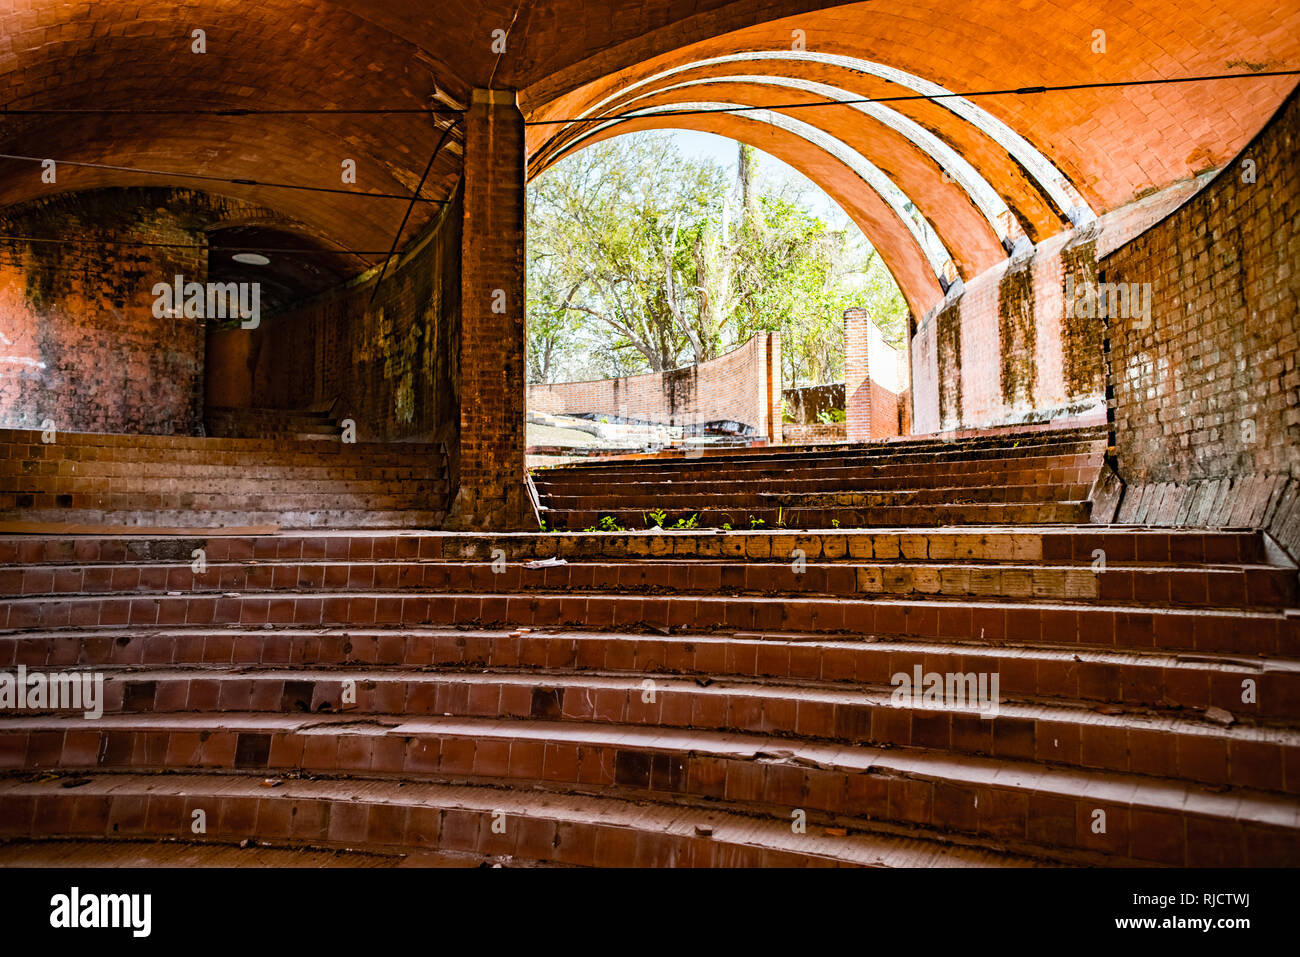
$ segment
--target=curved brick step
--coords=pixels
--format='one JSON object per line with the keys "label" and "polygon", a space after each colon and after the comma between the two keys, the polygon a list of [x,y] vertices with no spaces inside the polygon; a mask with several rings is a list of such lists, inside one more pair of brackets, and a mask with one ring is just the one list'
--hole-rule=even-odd
{"label": "curved brick step", "polygon": [[[359,507],[327,508],[305,512],[299,510],[300,501],[295,501],[292,511],[263,511],[235,507],[219,510],[201,511],[185,508],[151,510],[41,509],[24,508],[19,511],[23,521],[70,525],[139,527],[145,530],[160,528],[192,528],[198,533],[225,527],[241,528],[250,525],[280,525],[286,528],[336,527],[342,525],[354,528],[426,528],[440,525],[444,514],[441,509],[431,510],[427,502],[404,507],[384,508]],[[0,512],[0,520],[7,516]]]}
{"label": "curved brick step", "polygon": [[598,509],[602,501],[608,502],[616,492],[620,510],[658,509],[675,514],[745,508],[771,509],[780,506],[792,509],[872,508],[910,505],[1009,504],[1085,500],[1089,492],[1090,485],[993,485],[952,487],[904,487],[891,491],[866,492],[852,491],[778,493],[759,487],[743,493],[685,494],[667,486],[656,492],[627,492],[611,487],[598,493],[589,491],[579,494],[548,494],[546,507],[553,511],[586,511]]}
{"label": "curved brick step", "polygon": [[1286,607],[1296,602],[1296,571],[1269,566],[1204,566],[1198,568],[1108,565],[1104,573],[1069,565],[1017,564],[809,563],[801,557],[784,564],[725,562],[663,558],[602,562],[576,562],[533,569],[521,564],[391,560],[375,562],[273,560],[259,563],[206,563],[202,574],[194,571],[188,554],[170,564],[118,564],[0,567],[0,596],[125,593],[351,589],[504,592],[559,590],[651,594],[778,594],[847,597],[999,598],[1021,600],[1140,602],[1143,606]]}
{"label": "curved brick step", "polygon": [[[126,714],[201,713],[219,723],[218,714],[244,712],[327,712],[396,720],[443,716],[544,719],[658,726],[663,728],[748,732],[885,747],[918,747],[993,757],[1043,761],[1075,767],[1300,794],[1300,731],[1273,727],[1241,726],[1234,728],[1168,714],[1089,709],[1059,701],[975,701],[976,685],[968,687],[973,699],[964,704],[919,701],[895,704],[888,686],[861,685],[852,690],[804,684],[720,680],[703,687],[693,681],[659,676],[648,684],[642,676],[550,673],[544,676],[491,672],[430,674],[410,671],[346,669],[331,671],[239,671],[151,669],[146,676],[113,670],[106,675],[103,712],[118,718],[102,726],[112,731]],[[0,767],[21,768],[24,749],[13,745],[9,736],[43,732],[57,726],[26,719],[0,727]],[[344,686],[355,690],[355,701],[343,701]]]}
{"label": "curved brick step", "polygon": [[886,528],[869,530],[829,529],[812,532],[716,530],[602,533],[560,532],[555,534],[344,531],[283,532],[273,535],[215,535],[196,528],[194,536],[0,536],[0,565],[191,560],[191,550],[204,547],[209,561],[332,559],[356,561],[439,559],[491,562],[498,548],[510,563],[560,557],[570,562],[668,557],[788,563],[797,547],[809,562],[880,561],[1011,563],[1043,562],[1095,565],[1099,550],[1109,563],[1160,565],[1270,565],[1262,535],[1256,531],[1149,529],[1084,525],[1077,527]]}
{"label": "curved brick step", "polygon": [[[307,846],[270,846],[211,841],[207,843],[100,839],[55,838],[34,840],[0,840],[0,868],[183,868],[206,867],[339,868],[440,867],[478,867],[483,859],[476,855],[430,852],[405,853],[400,851],[356,851],[346,848],[325,849]],[[527,866],[528,862],[513,861],[510,866]]]}
{"label": "curved brick step", "polygon": [[344,592],[262,594],[42,597],[12,598],[0,604],[0,629],[112,626],[144,627],[218,624],[316,626],[425,625],[559,627],[598,629],[777,631],[1005,644],[1039,644],[1119,650],[1201,651],[1216,654],[1288,655],[1300,644],[1300,616],[1279,611],[1158,609],[1151,612],[1118,605],[1076,605],[1025,601],[1011,605],[953,599],[923,601],[778,598],[763,596],[724,597],[599,595],[590,597],[568,593],[497,594]]}
{"label": "curved brick step", "polygon": [[[751,526],[755,520],[768,527],[780,529],[828,529],[841,526],[852,527],[892,526],[923,527],[942,525],[1005,525],[1086,524],[1090,505],[1086,501],[1003,504],[993,503],[882,506],[871,508],[740,508],[728,510],[702,510],[694,513],[700,526],[710,528]],[[650,524],[644,509],[629,510],[620,507],[588,511],[571,511],[543,508],[540,513],[548,528],[578,531],[597,527],[603,518],[612,517],[622,529],[643,528]]]}
{"label": "curved brick step", "polygon": [[[545,783],[566,788],[625,788],[634,792],[717,800],[758,808],[789,819],[781,810],[798,808],[830,818],[862,819],[1081,852],[1107,852],[1143,862],[1191,866],[1209,859],[1258,867],[1294,859],[1300,851],[1300,805],[1292,798],[1235,788],[1225,791],[1141,776],[1059,769],[1036,764],[911,749],[854,748],[764,736],[651,727],[456,718],[360,719],[356,716],[226,714],[213,729],[210,716],[133,715],[125,728],[107,716],[90,732],[79,719],[13,719],[21,725],[45,729],[28,735],[25,766],[31,768],[116,768],[127,771],[230,768],[266,775],[300,770],[313,774],[387,774],[510,782],[512,789]],[[1091,824],[1098,809],[1106,814],[1106,833],[1095,833]],[[8,729],[1,741],[12,742],[22,732]]]}
{"label": "curved brick step", "polygon": [[[716,809],[683,808],[624,799],[407,781],[287,780],[270,790],[257,778],[195,774],[139,775],[95,775],[73,790],[59,788],[60,781],[28,782],[0,778],[0,833],[18,838],[35,835],[100,836],[189,840],[192,809],[221,808],[209,816],[208,839],[235,842],[255,836],[264,842],[393,851],[423,849],[582,866],[1024,866],[1035,862],[999,851],[888,834],[862,832],[830,833],[810,822],[805,834],[794,834],[789,824]],[[491,827],[495,819],[506,824],[499,832]]]}
{"label": "curved brick step", "polygon": [[[676,675],[821,682],[831,688],[852,683],[886,686],[896,673],[910,674],[918,663],[929,673],[999,673],[1002,696],[1051,698],[1199,712],[1213,705],[1242,718],[1294,720],[1300,713],[1300,660],[1203,654],[1163,654],[1038,647],[1006,647],[878,640],[862,641],[786,634],[686,635],[675,636],[589,632],[483,632],[405,627],[400,630],[352,629],[327,633],[316,630],[161,629],[127,636],[115,629],[0,634],[0,668],[33,668],[221,665],[240,667],[355,667],[519,669],[534,675],[588,671],[645,676]],[[1243,681],[1255,682],[1255,701],[1243,701]]]}

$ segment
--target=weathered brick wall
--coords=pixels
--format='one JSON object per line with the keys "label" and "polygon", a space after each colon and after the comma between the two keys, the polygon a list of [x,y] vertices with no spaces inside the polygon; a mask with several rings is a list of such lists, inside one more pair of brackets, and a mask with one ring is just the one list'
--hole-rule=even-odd
{"label": "weathered brick wall", "polygon": [[1068,278],[1076,285],[1096,281],[1097,257],[1135,236],[1191,194],[1199,184],[1187,181],[1106,215],[1092,224],[1062,233],[964,283],[919,322],[911,343],[913,387],[913,430],[920,433],[1043,421],[1053,418],[1100,413],[1104,395],[1101,324],[1098,320],[1066,316],[1065,291]]}
{"label": "weathered brick wall", "polygon": [[1300,507],[1295,480],[1300,476],[1300,320],[1297,306],[1300,295],[1300,163],[1296,154],[1300,129],[1300,94],[1294,93],[1260,135],[1199,194],[1142,235],[1101,259],[1106,282],[1151,284],[1151,322],[1111,318],[1109,332],[1118,468],[1127,486],[1120,511],[1120,520],[1159,524],[1257,525],[1270,527],[1293,550],[1300,545]]}
{"label": "weathered brick wall", "polygon": [[184,202],[167,190],[113,189],[54,196],[7,210],[0,220],[0,234],[38,239],[78,241],[79,245],[0,240],[0,427],[38,428],[48,418],[61,430],[123,433],[194,434],[201,423],[204,367],[203,318],[154,317],[154,285],[182,275],[186,281],[206,282],[205,249],[146,247],[143,243],[203,246],[204,240]]}
{"label": "weathered brick wall", "polygon": [[334,416],[356,421],[358,441],[405,440],[454,443],[458,421],[453,380],[459,317],[459,272],[461,248],[461,196],[458,192],[443,214],[398,262],[391,263],[372,306],[376,273],[281,314],[264,318],[256,329],[217,329],[209,336],[207,402],[214,406],[300,409],[322,406],[334,400]]}
{"label": "weathered brick wall", "polygon": [[598,413],[678,426],[695,425],[721,420],[736,421],[753,427],[760,435],[768,436],[771,416],[769,386],[774,371],[777,391],[776,419],[780,420],[780,357],[777,351],[774,367],[769,352],[768,338],[779,341],[778,335],[758,334],[730,353],[700,364],[666,372],[584,382],[528,385],[528,409],[548,413]]}

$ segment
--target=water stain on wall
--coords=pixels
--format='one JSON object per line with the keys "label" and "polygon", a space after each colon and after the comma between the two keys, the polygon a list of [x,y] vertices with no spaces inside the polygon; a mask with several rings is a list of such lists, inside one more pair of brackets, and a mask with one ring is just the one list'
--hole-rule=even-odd
{"label": "water stain on wall", "polygon": [[1036,325],[1034,308],[1033,265],[1034,261],[1031,257],[1016,267],[1009,269],[999,282],[998,318],[999,330],[1001,389],[1004,402],[1010,406],[1022,401],[1032,406],[1037,372],[1035,355],[1036,343]]}

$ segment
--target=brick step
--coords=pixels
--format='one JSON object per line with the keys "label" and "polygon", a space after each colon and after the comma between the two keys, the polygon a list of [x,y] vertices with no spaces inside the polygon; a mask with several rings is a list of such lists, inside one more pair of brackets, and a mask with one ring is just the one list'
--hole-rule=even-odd
{"label": "brick step", "polygon": [[729,509],[818,508],[874,508],[900,506],[938,506],[984,503],[1002,504],[1068,502],[1086,500],[1091,485],[1055,485],[991,486],[951,488],[901,488],[887,492],[844,491],[801,493],[771,493],[756,485],[750,492],[717,494],[683,494],[668,486],[657,493],[626,494],[612,487],[608,492],[571,495],[548,495],[544,503],[550,511],[598,511],[603,504],[616,503],[620,511],[643,510],[643,524],[649,524],[648,512],[660,508],[678,518],[694,513]]}
{"label": "brick step", "polygon": [[[404,853],[398,850],[361,852],[345,848],[320,849],[312,847],[245,845],[213,841],[202,843],[139,842],[96,838],[79,840],[55,837],[51,839],[0,841],[0,868],[79,868],[102,867],[159,868],[226,868],[249,867],[282,868],[480,867],[479,855],[431,852]],[[512,861],[510,867],[531,866],[528,861]]]}
{"label": "brick step", "polygon": [[[401,718],[243,713],[223,715],[215,729],[209,715],[137,715],[102,718],[92,730],[79,718],[15,718],[0,733],[5,764],[30,769],[114,768],[127,771],[231,768],[259,774],[286,772],[399,775],[405,780],[424,775],[507,783],[513,788],[545,782],[563,787],[619,788],[663,797],[678,795],[769,809],[773,817],[788,808],[964,834],[977,839],[1000,838],[1084,852],[1105,852],[1152,863],[1187,865],[1211,855],[1252,866],[1295,859],[1300,852],[1300,806],[1293,798],[1237,787],[1225,790],[1140,775],[1058,768],[1014,760],[955,755],[939,751],[844,746],[761,735],[610,724],[444,717]],[[1106,833],[1092,832],[1097,810],[1106,813]]]}
{"label": "brick step", "polygon": [[[727,524],[742,528],[756,521],[775,529],[828,529],[841,526],[855,527],[906,526],[915,528],[943,525],[1000,525],[1082,524],[1087,522],[1089,511],[1088,501],[1019,504],[978,503],[974,504],[902,506],[867,508],[763,508],[723,510],[702,510],[695,513],[700,527],[722,527]],[[541,513],[548,527],[575,531],[596,528],[603,517],[611,517],[624,529],[642,526],[645,521],[643,511],[618,508],[595,511],[568,511],[543,508]]]}
{"label": "brick step", "polygon": [[977,641],[990,645],[1027,644],[1132,651],[1195,651],[1216,654],[1289,654],[1300,641],[1300,616],[1272,610],[1140,610],[1120,605],[1085,606],[1043,602],[998,603],[960,600],[816,599],[766,597],[594,596],[535,592],[519,594],[337,592],[328,594],[268,593],[245,595],[233,593],[222,595],[187,595],[48,597],[12,598],[0,604],[0,628],[143,627],[220,624],[305,626],[452,625],[468,628],[496,626],[601,629],[780,631],[814,635],[839,634],[960,642]]}
{"label": "brick step", "polygon": [[151,507],[137,501],[132,509],[22,508],[15,512],[0,511],[0,519],[38,523],[153,528],[194,528],[197,533],[220,528],[278,524],[286,528],[345,527],[356,529],[377,528],[427,528],[440,526],[444,513],[440,510],[431,510],[427,501],[410,505],[342,503],[345,507],[316,508],[309,512],[302,511],[302,501],[296,501],[282,509],[262,510],[234,507],[199,511],[181,507]]}
{"label": "brick step", "polygon": [[190,561],[192,549],[203,547],[209,561],[332,559],[358,561],[433,559],[491,562],[499,549],[511,563],[559,556],[570,562],[671,557],[789,563],[797,547],[809,562],[917,561],[936,562],[1095,564],[1101,551],[1110,567],[1115,564],[1188,565],[1259,565],[1269,563],[1262,536],[1258,531],[1154,529],[1086,525],[1075,528],[1050,527],[827,530],[810,533],[731,530],[556,534],[337,530],[251,535],[210,536],[197,529],[195,536],[0,536],[0,564]]}
{"label": "brick step", "polygon": [[772,453],[743,463],[702,459],[644,459],[546,466],[534,470],[535,479],[550,488],[566,485],[668,481],[695,482],[782,479],[787,480],[837,478],[849,480],[890,476],[960,474],[976,471],[1007,473],[1020,471],[1097,470],[1104,459],[1104,443],[1070,447],[1046,446],[1012,451],[1000,449],[959,453],[948,449],[911,454],[829,455],[798,462]]}
{"label": "brick step", "polygon": [[[1189,653],[1124,652],[1039,646],[1005,647],[918,641],[834,639],[792,633],[676,636],[594,632],[470,631],[405,626],[395,629],[314,630],[209,628],[161,629],[124,636],[120,629],[31,632],[0,635],[0,668],[133,667],[203,666],[325,668],[368,666],[452,669],[522,669],[521,674],[591,672],[677,675],[819,682],[830,688],[847,683],[887,685],[897,673],[911,674],[918,663],[927,673],[999,673],[1001,694],[1011,697],[1050,698],[1198,712],[1214,706],[1241,718],[1293,721],[1300,712],[1300,660]],[[1242,701],[1245,681],[1254,683],[1253,701]]]}
{"label": "brick step", "polygon": [[[262,458],[255,462],[216,466],[206,463],[170,465],[166,468],[146,473],[152,478],[193,480],[198,481],[236,477],[249,479],[280,480],[291,478],[306,481],[336,480],[353,481],[387,481],[407,479],[437,480],[445,476],[441,462],[424,464],[408,461],[395,466],[382,467],[360,464],[344,465],[336,463],[290,466],[268,463]],[[141,466],[137,463],[121,462],[103,462],[89,463],[65,460],[51,460],[48,464],[51,468],[5,476],[0,471],[0,491],[16,488],[15,482],[37,479],[52,482],[70,478],[115,479],[141,476]]]}
{"label": "brick step", "polygon": [[206,496],[247,496],[253,499],[301,499],[306,496],[405,496],[434,492],[445,492],[448,484],[440,478],[413,478],[391,481],[328,479],[306,480],[288,471],[276,479],[260,480],[231,476],[190,480],[168,476],[139,475],[131,477],[103,478],[68,478],[60,477],[23,479],[0,491],[0,499],[12,499],[16,495],[35,493],[44,496],[71,494],[77,496],[119,498],[126,496],[193,496],[200,499]]}
{"label": "brick step", "polygon": [[[859,829],[829,834],[812,813],[806,833],[794,834],[788,820],[774,820],[720,807],[668,805],[616,796],[611,788],[603,795],[572,794],[410,780],[284,780],[268,789],[260,776],[201,774],[92,774],[72,791],[61,786],[67,779],[32,781],[0,777],[0,834],[5,837],[56,836],[195,840],[191,827],[193,809],[209,809],[206,841],[241,841],[250,837],[274,844],[379,849],[423,849],[581,866],[696,867],[867,866],[1026,866],[1043,861],[990,848]],[[505,833],[491,827],[504,813]]]}
{"label": "brick step", "polygon": [[847,597],[894,597],[907,596],[1025,600],[1139,602],[1145,607],[1175,605],[1223,607],[1289,607],[1297,601],[1296,571],[1268,566],[1172,567],[1109,565],[1103,574],[1081,566],[1033,564],[921,564],[895,561],[885,564],[787,562],[733,563],[693,559],[651,559],[610,562],[587,561],[532,569],[523,564],[393,560],[377,562],[323,561],[313,562],[207,563],[202,574],[194,572],[189,554],[172,563],[0,567],[0,596],[223,591],[402,590],[499,592],[557,591],[656,594],[793,594]]}
{"label": "brick step", "polygon": [[[167,452],[193,451],[219,453],[250,453],[282,450],[310,452],[317,448],[314,444],[305,450],[300,442],[289,439],[247,439],[241,438],[71,432],[59,430],[53,443],[43,443],[41,430],[0,429],[0,449],[9,452],[0,458],[39,458],[58,457],[77,449],[114,450],[129,453],[148,450]],[[360,442],[347,444],[339,443],[333,454],[363,454],[369,452],[399,451],[404,454],[442,455],[437,443],[397,442]],[[331,455],[328,446],[318,450]]]}
{"label": "brick step", "polygon": [[[844,688],[765,682],[716,681],[703,688],[693,680],[638,675],[461,673],[352,669],[321,671],[175,670],[152,668],[144,673],[109,672],[104,685],[103,714],[114,717],[101,730],[129,727],[128,714],[275,712],[335,713],[395,720],[438,716],[554,720],[748,732],[885,747],[917,747],[1078,767],[1300,794],[1300,729],[1239,725],[1232,728],[1166,713],[1092,709],[1056,700],[994,700],[921,703],[920,696],[895,705],[891,685]],[[0,727],[0,754],[5,750],[4,736],[46,730],[36,717]],[[355,702],[342,701],[346,681],[355,689]],[[11,761],[26,753],[14,747]]]}
{"label": "brick step", "polygon": [[122,454],[118,449],[109,454],[88,456],[49,454],[36,457],[0,459],[0,475],[7,481],[17,476],[64,474],[70,467],[76,467],[81,474],[120,474],[122,468],[144,469],[151,473],[168,474],[174,470],[200,468],[218,472],[246,468],[279,471],[303,468],[402,469],[418,469],[443,470],[445,462],[441,456],[376,450],[373,456],[351,451],[356,446],[338,446],[318,441],[298,442],[294,450],[271,450],[234,453],[181,451],[165,455],[151,452],[146,455]]}
{"label": "brick step", "polygon": [[1057,485],[1087,482],[1095,469],[1044,468],[1003,469],[961,469],[948,467],[887,473],[878,469],[860,470],[860,474],[826,475],[830,470],[820,470],[811,476],[793,470],[788,477],[766,476],[760,479],[683,480],[674,477],[648,481],[628,481],[619,476],[611,476],[599,486],[587,479],[563,481],[540,472],[533,478],[538,490],[549,495],[567,495],[588,493],[593,488],[617,488],[621,494],[648,494],[667,491],[680,495],[749,493],[757,486],[770,493],[788,493],[851,490],[889,490],[901,487],[921,488],[931,486],[940,481],[947,487],[960,487],[1002,484],[1023,485]]}
{"label": "brick step", "polygon": [[549,467],[548,472],[563,473],[625,468],[690,467],[721,470],[744,469],[754,465],[793,468],[848,461],[905,460],[909,457],[997,457],[1003,455],[1022,456],[1050,454],[1090,455],[1104,450],[1108,438],[1104,428],[1082,432],[1043,432],[1018,436],[1012,435],[948,441],[941,438],[875,442],[847,445],[765,448],[759,451],[748,450],[691,452],[671,451],[617,462],[571,463]]}

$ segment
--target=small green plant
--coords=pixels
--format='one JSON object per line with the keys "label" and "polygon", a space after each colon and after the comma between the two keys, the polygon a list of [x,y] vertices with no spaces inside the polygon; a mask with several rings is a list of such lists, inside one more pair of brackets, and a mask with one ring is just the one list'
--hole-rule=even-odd
{"label": "small green plant", "polygon": [[[649,517],[652,522],[654,527],[662,528],[667,518],[667,513],[661,509],[657,509],[649,512]],[[648,523],[647,528],[651,527]]]}
{"label": "small green plant", "polygon": [[583,529],[584,532],[620,532],[625,530],[614,517],[606,515],[599,519],[598,525],[588,527]]}
{"label": "small green plant", "polygon": [[683,529],[693,529],[698,527],[698,514],[693,514],[687,518],[679,518],[673,527]]}
{"label": "small green plant", "polygon": [[831,523],[833,527],[838,529],[840,526],[840,519],[831,519]]}
{"label": "small green plant", "polygon": [[724,521],[721,527],[723,530],[728,531],[733,530],[732,523],[728,521]]}
{"label": "small green plant", "polygon": [[783,507],[779,507],[776,522],[777,527],[785,528],[785,524],[783,514]]}
{"label": "small green plant", "polygon": [[750,529],[755,529],[766,524],[765,520],[751,516],[749,518]]}

